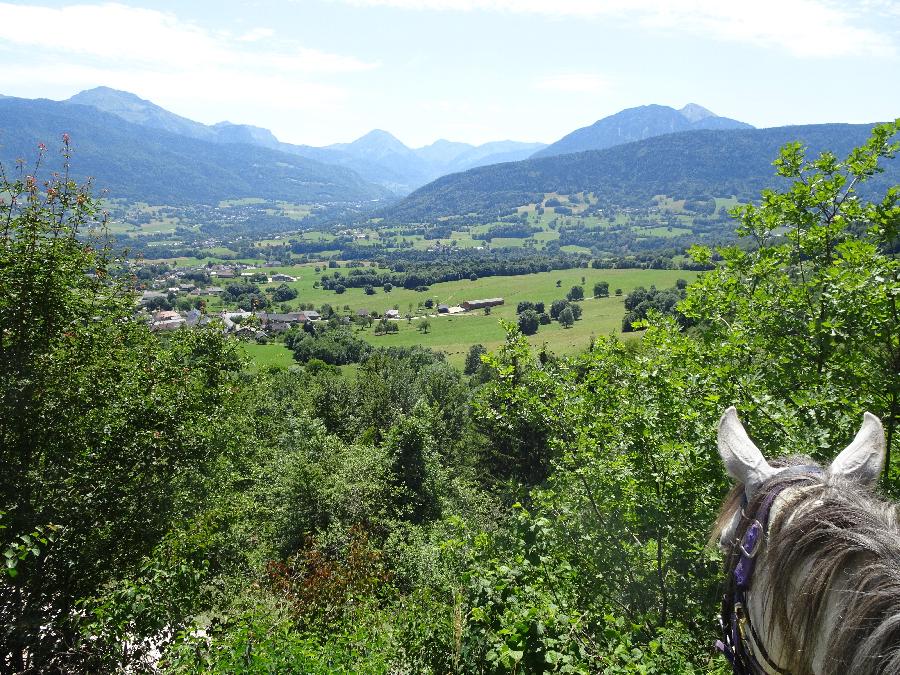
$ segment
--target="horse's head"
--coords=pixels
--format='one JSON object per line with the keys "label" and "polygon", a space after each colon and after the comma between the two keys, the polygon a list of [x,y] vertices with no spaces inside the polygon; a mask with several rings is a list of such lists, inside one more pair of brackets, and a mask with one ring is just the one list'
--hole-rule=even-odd
{"label": "horse's head", "polygon": [[[718,449],[729,476],[743,487],[743,494],[737,492],[730,505],[726,504],[719,518],[721,532],[719,540],[720,546],[725,546],[734,540],[741,515],[741,502],[749,504],[767,481],[785,472],[796,471],[796,466],[772,466],[749,437],[738,417],[736,409],[733,405],[725,411],[720,420],[718,430]],[[884,467],[886,448],[883,428],[879,419],[867,411],[864,415],[862,426],[853,441],[837,456],[828,469],[827,474],[832,477],[851,480],[868,487],[874,486]]]}
{"label": "horse's head", "polygon": [[[860,664],[870,656],[859,653],[863,638],[874,640],[873,634],[862,635],[875,617],[895,615],[900,606],[900,586],[880,604],[871,602],[874,591],[865,585],[879,583],[880,574],[891,575],[900,554],[897,544],[898,515],[894,507],[876,499],[871,493],[884,467],[887,447],[880,419],[866,412],[859,433],[826,469],[806,460],[769,463],[747,434],[733,406],[724,412],[718,429],[718,448],[728,474],[737,484],[721,510],[714,531],[726,556],[727,588],[722,615],[725,632],[724,651],[736,662],[735,672],[809,672],[864,672],[860,670],[833,669],[831,664]],[[875,636],[883,642],[897,639],[896,633]],[[851,634],[844,630],[852,622]],[[865,566],[865,579],[859,571]]]}

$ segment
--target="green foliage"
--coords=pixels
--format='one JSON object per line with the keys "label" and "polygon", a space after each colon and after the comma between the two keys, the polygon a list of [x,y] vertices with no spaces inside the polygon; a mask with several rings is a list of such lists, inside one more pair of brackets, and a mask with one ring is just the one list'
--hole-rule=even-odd
{"label": "green foliage", "polygon": [[593,290],[593,294],[595,298],[602,297],[609,297],[609,283],[605,281],[599,281],[595,283]]}
{"label": "green foliage", "polygon": [[475,344],[470,347],[466,357],[464,369],[464,374],[469,375],[473,375],[478,371],[482,364],[482,355],[488,352],[482,344]]}
{"label": "green foliage", "polygon": [[301,363],[307,363],[312,360],[318,360],[330,365],[343,365],[360,362],[373,350],[369,343],[353,334],[350,330],[343,328],[328,328],[323,330],[318,329],[310,330],[295,330],[288,333],[285,338],[285,345],[294,352],[294,358]]}
{"label": "green foliage", "polygon": [[549,375],[536,367],[529,345],[515,326],[507,323],[507,343],[498,353],[485,355],[483,359],[492,371],[492,378],[481,391],[475,403],[475,417],[480,430],[488,438],[487,449],[482,461],[490,474],[502,479],[513,479],[526,485],[540,484],[547,476],[553,451],[548,442],[554,418],[545,398],[536,394],[552,386]]}
{"label": "green foliage", "polygon": [[538,330],[540,324],[538,313],[532,309],[527,309],[519,314],[518,315],[518,329],[525,335],[534,335]]}
{"label": "green foliage", "polygon": [[435,518],[440,513],[437,496],[441,480],[437,456],[434,448],[435,442],[429,430],[428,419],[430,411],[427,404],[421,403],[410,414],[392,427],[383,445],[390,459],[390,469],[397,502],[396,514],[415,523]]}
{"label": "green foliage", "polygon": [[[726,673],[727,663],[711,653],[722,561],[705,539],[728,483],[715,447],[715,423],[725,406],[736,403],[759,444],[770,452],[805,452],[826,460],[850,438],[864,408],[881,415],[895,450],[898,382],[897,242],[900,190],[869,203],[855,191],[893,151],[891,125],[876,130],[869,144],[840,161],[828,154],[808,162],[799,147],[787,146],[776,166],[792,186],[738,212],[749,246],[720,250],[722,264],[689,287],[629,294],[627,310],[678,308],[694,327],[650,310],[640,339],[592,338],[588,352],[567,358],[533,350],[519,326],[505,322],[506,343],[493,353],[476,344],[467,353],[465,376],[429,349],[365,349],[327,305],[321,311],[331,324],[288,333],[287,343],[307,366],[242,372],[233,347],[217,330],[189,330],[160,339],[131,318],[134,302],[125,276],[114,277],[109,251],[82,232],[97,214],[88,194],[63,178],[41,187],[26,177],[8,182],[0,276],[1,476],[0,671],[60,671],[478,673]],[[582,305],[558,299],[545,315],[535,303],[520,302],[518,314],[533,324],[576,321]],[[896,495],[897,461],[894,452],[887,490]],[[709,267],[715,254],[696,248],[697,263]]]}
{"label": "green foliage", "polygon": [[85,654],[65,647],[78,644],[78,603],[138,566],[164,536],[172,521],[195,506],[182,501],[183,492],[228,445],[221,419],[239,361],[234,350],[216,330],[180,331],[163,345],[141,324],[132,320],[132,294],[110,271],[114,261],[102,238],[103,219],[86,186],[78,186],[64,174],[40,184],[33,176],[2,177],[0,219],[4,226],[0,247],[0,462],[0,506],[10,533],[48,532],[53,523],[56,538],[18,562],[16,577],[0,580],[0,621],[5,660],[13,670],[78,667]]}
{"label": "green foliage", "polygon": [[[788,190],[764,192],[761,204],[736,208],[741,234],[754,245],[749,251],[733,247],[719,251],[724,263],[690,287],[681,312],[699,323],[699,334],[706,344],[722,346],[714,352],[720,376],[739,383],[743,414],[765,411],[765,420],[754,426],[791,439],[785,450],[804,447],[820,458],[827,458],[852,434],[863,411],[869,410],[883,419],[890,445],[889,454],[896,443],[900,398],[900,262],[884,252],[896,240],[900,215],[900,192],[894,187],[879,202],[862,199],[857,191],[879,171],[879,160],[893,156],[899,146],[890,140],[900,127],[897,122],[876,128],[869,141],[840,160],[830,152],[808,161],[800,144],[786,145],[775,164],[780,175],[793,180]],[[884,480],[892,485],[898,468],[891,464]],[[710,252],[698,249],[700,259]]]}
{"label": "green foliage", "polygon": [[277,287],[273,293],[272,297],[272,301],[282,303],[295,299],[298,295],[297,291],[286,284],[282,283]]}
{"label": "green foliage", "polygon": [[642,286],[635,289],[625,297],[624,304],[627,314],[623,317],[622,326],[623,333],[633,331],[636,324],[639,328],[652,312],[665,316],[672,316],[683,327],[691,326],[691,322],[677,309],[678,303],[685,298],[685,292],[683,288],[674,287],[670,289],[658,290],[653,286],[648,290]]}
{"label": "green foliage", "polygon": [[579,301],[584,299],[584,290],[583,286],[576,285],[571,288],[566,297],[570,301]]}
{"label": "green foliage", "polygon": [[[54,541],[58,526],[50,524],[46,526],[39,526],[31,533],[18,535],[4,547],[2,567],[0,573],[14,579],[19,573],[18,565],[30,558],[36,558],[42,555],[48,545]],[[0,510],[0,530],[8,529],[1,523],[4,512]]]}

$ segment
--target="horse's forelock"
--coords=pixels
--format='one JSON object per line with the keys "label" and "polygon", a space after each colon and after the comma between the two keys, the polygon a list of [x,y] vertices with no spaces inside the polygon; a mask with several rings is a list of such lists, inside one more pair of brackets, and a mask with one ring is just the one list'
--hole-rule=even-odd
{"label": "horse's forelock", "polygon": [[738,483],[729,491],[724,500],[712,528],[708,543],[710,547],[723,544],[723,535],[731,526],[735,516],[739,512],[741,503],[744,493],[744,484]]}

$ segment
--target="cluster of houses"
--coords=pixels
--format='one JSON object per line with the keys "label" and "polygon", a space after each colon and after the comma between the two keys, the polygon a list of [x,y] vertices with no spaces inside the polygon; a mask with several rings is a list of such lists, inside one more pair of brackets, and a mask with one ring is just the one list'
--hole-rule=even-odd
{"label": "cluster of houses", "polygon": [[[285,313],[251,312],[242,310],[234,311],[225,311],[210,315],[204,314],[197,309],[183,312],[167,310],[156,311],[150,316],[149,325],[152,331],[168,331],[186,327],[202,326],[214,321],[221,321],[226,332],[237,336],[254,338],[269,337],[286,332],[293,327],[321,320],[320,312],[309,310]],[[437,309],[438,313],[451,315],[505,304],[503,298],[489,298],[487,299],[465,301],[458,306],[438,305]],[[383,317],[390,320],[398,320],[402,318],[399,309],[389,309],[384,312]],[[365,318],[370,315],[369,310],[359,309],[355,315]]]}
{"label": "cluster of houses", "polygon": [[[184,327],[202,326],[214,321],[221,321],[226,332],[240,336],[245,335],[254,337],[267,336],[285,332],[294,326],[308,322],[321,320],[321,316],[318,312],[311,310],[281,314],[261,312],[237,311],[225,311],[216,314],[206,315],[195,309],[184,312],[163,310],[155,312],[151,315],[149,326],[154,331],[163,331],[174,330]],[[248,321],[252,316],[256,320]]]}
{"label": "cluster of houses", "polygon": [[[211,268],[199,267],[191,271],[200,271],[208,273],[215,282],[211,285],[199,285],[183,278],[188,269],[170,272],[159,276],[149,284],[150,289],[142,291],[137,303],[142,307],[146,306],[156,299],[161,298],[168,298],[174,295],[193,297],[205,297],[218,296],[224,292],[224,288],[218,282],[227,283],[231,281],[254,276],[263,273],[256,268],[244,265],[236,267],[229,267],[218,265]],[[267,275],[267,283],[295,282],[297,278],[293,276],[281,273]]]}

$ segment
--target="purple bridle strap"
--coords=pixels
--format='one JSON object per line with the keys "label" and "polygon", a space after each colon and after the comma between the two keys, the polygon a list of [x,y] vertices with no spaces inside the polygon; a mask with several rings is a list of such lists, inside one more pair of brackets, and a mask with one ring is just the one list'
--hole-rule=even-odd
{"label": "purple bridle strap", "polygon": [[[744,621],[749,631],[755,636],[746,602],[746,594],[751,585],[757,555],[767,535],[772,506],[779,495],[787,488],[798,484],[794,481],[784,481],[767,492],[753,519],[747,526],[738,544],[740,557],[733,571],[734,591],[727,594],[723,601],[722,626],[724,640],[716,640],[716,648],[725,655],[736,674],[755,673],[766,673],[740,634],[739,621]],[[807,477],[823,474],[823,470],[816,466],[795,466],[784,469],[780,474],[789,473]],[[784,672],[773,662],[757,638],[754,642],[763,659],[777,672]],[[750,517],[742,512],[747,505],[745,496],[741,514],[746,518]],[[739,608],[743,618],[738,618]]]}
{"label": "purple bridle strap", "polygon": [[768,523],[772,505],[780,493],[791,484],[786,483],[777,489],[770,491],[761,505],[755,519],[750,523],[744,533],[739,545],[741,553],[741,557],[733,572],[737,588],[744,591],[749,589],[755,565],[756,556],[763,542],[768,529]]}

